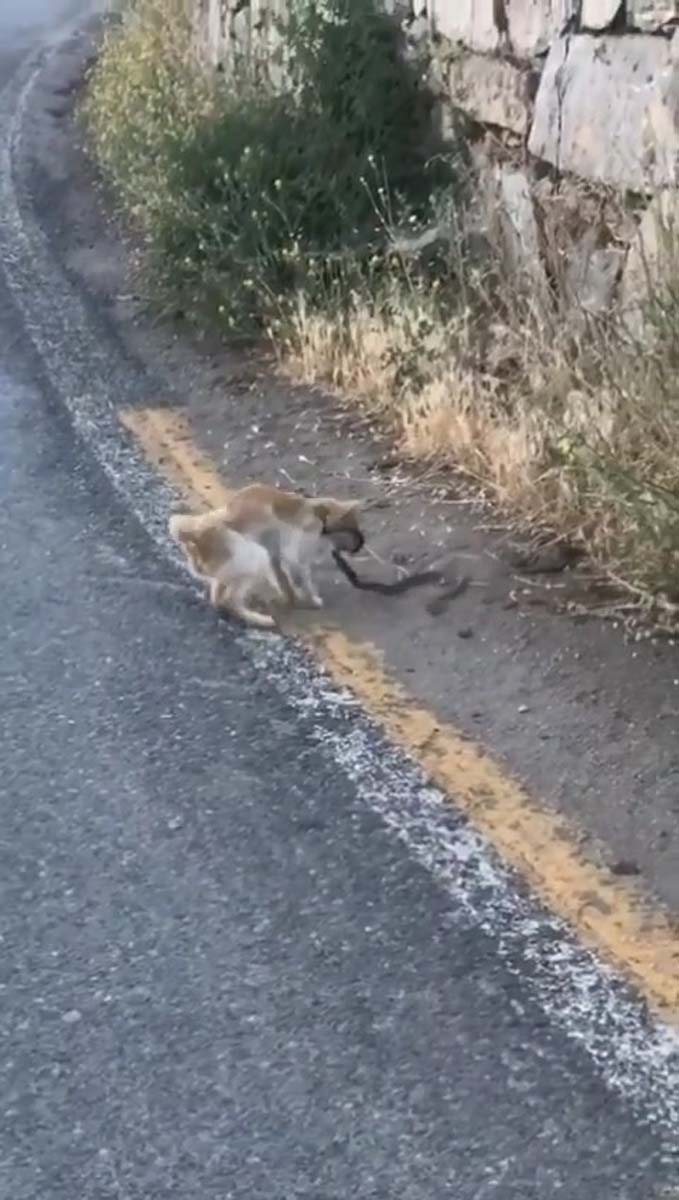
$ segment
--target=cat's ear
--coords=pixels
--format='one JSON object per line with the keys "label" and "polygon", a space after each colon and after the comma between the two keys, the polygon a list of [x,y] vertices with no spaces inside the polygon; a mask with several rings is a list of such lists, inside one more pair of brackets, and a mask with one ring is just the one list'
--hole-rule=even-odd
{"label": "cat's ear", "polygon": [[336,499],[326,502],[329,504],[331,513],[338,517],[357,514],[363,509],[365,502],[363,498],[354,498],[350,499]]}
{"label": "cat's ear", "polygon": [[314,513],[323,523],[330,522],[334,523],[347,517],[357,515],[363,505],[363,500],[340,500],[329,497],[316,498],[312,503]]}

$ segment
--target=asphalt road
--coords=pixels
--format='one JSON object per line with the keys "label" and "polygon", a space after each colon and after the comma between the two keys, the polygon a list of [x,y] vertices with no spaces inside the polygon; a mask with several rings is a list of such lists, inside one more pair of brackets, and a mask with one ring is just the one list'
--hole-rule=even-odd
{"label": "asphalt road", "polygon": [[[74,433],[30,348],[10,299],[0,290],[0,558],[5,635],[0,646],[0,757],[4,809],[0,833],[0,1112],[0,1197],[10,1200],[440,1200],[552,1200],[657,1200],[671,1172],[666,1133],[607,1086],[583,1049],[545,1018],[528,975],[513,971],[492,936],[470,925],[448,895],[369,809],[298,711],[256,666],[228,625],[218,625],[120,502]],[[40,5],[0,16],[3,79],[40,37]]]}

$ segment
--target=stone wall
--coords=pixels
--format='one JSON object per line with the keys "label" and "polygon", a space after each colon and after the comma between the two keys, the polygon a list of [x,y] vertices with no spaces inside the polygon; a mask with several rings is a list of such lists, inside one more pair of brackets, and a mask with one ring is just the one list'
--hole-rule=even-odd
{"label": "stone wall", "polygon": [[[470,119],[476,161],[484,182],[480,192],[498,215],[508,253],[534,277],[543,272],[567,296],[592,312],[608,307],[618,295],[634,305],[660,253],[655,212],[674,216],[674,190],[679,184],[679,0],[385,0],[410,41],[427,48],[441,131],[445,134],[460,111]],[[280,71],[274,18],[283,16],[285,0],[196,0],[197,35],[201,52],[212,65],[225,64],[236,54],[255,55],[275,73]]]}

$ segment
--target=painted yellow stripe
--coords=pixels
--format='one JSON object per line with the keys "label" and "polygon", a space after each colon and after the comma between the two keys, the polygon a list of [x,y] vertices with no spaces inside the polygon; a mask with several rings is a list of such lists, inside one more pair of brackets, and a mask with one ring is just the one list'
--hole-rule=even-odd
{"label": "painted yellow stripe", "polygon": [[149,461],[182,493],[197,507],[218,507],[226,503],[231,493],[220,480],[213,467],[196,448],[186,421],[176,410],[158,408],[141,410],[123,410],[119,415],[121,422],[140,442]]}
{"label": "painted yellow stripe", "polygon": [[[351,642],[343,633],[318,624],[311,633],[299,634],[338,684],[349,687],[392,740],[413,757],[498,851],[502,858],[525,877],[548,906],[633,980],[651,1005],[665,1020],[679,1025],[679,924],[649,901],[637,885],[586,859],[579,848],[577,833],[551,811],[535,802],[481,747],[408,696],[398,683],[386,674],[376,648]],[[139,441],[148,459],[194,504],[222,505],[231,494],[201,451],[195,447],[183,417],[168,409],[121,412],[122,423]]]}

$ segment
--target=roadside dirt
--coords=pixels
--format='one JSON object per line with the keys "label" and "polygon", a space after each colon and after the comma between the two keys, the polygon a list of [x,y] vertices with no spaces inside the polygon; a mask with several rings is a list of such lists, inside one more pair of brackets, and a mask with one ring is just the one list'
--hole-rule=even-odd
{"label": "roadside dirt", "polygon": [[502,759],[530,791],[576,823],[592,857],[603,860],[619,874],[637,874],[673,911],[679,911],[679,654],[672,642],[626,644],[619,628],[562,609],[592,596],[585,574],[556,562],[530,560],[504,531],[489,528],[493,518],[458,499],[451,481],[398,465],[386,440],[330,396],[282,383],[262,352],[235,353],[208,337],[198,338],[179,323],[154,320],[135,283],[133,247],[109,212],[94,171],[82,148],[74,107],[82,74],[84,44],[77,40],[62,52],[43,84],[42,117],[27,127],[34,167],[33,196],[54,251],[71,278],[83,289],[98,319],[114,329],[129,355],[146,366],[149,382],[147,407],[167,405],[180,408],[198,445],[213,458],[230,485],[258,479],[301,490],[362,496],[370,501],[365,524],[372,555],[353,563],[365,578],[397,579],[403,572],[436,566],[446,574],[446,588],[425,587],[393,598],[354,591],[329,560],[320,575],[329,619],[356,640],[372,643],[409,692]]}

